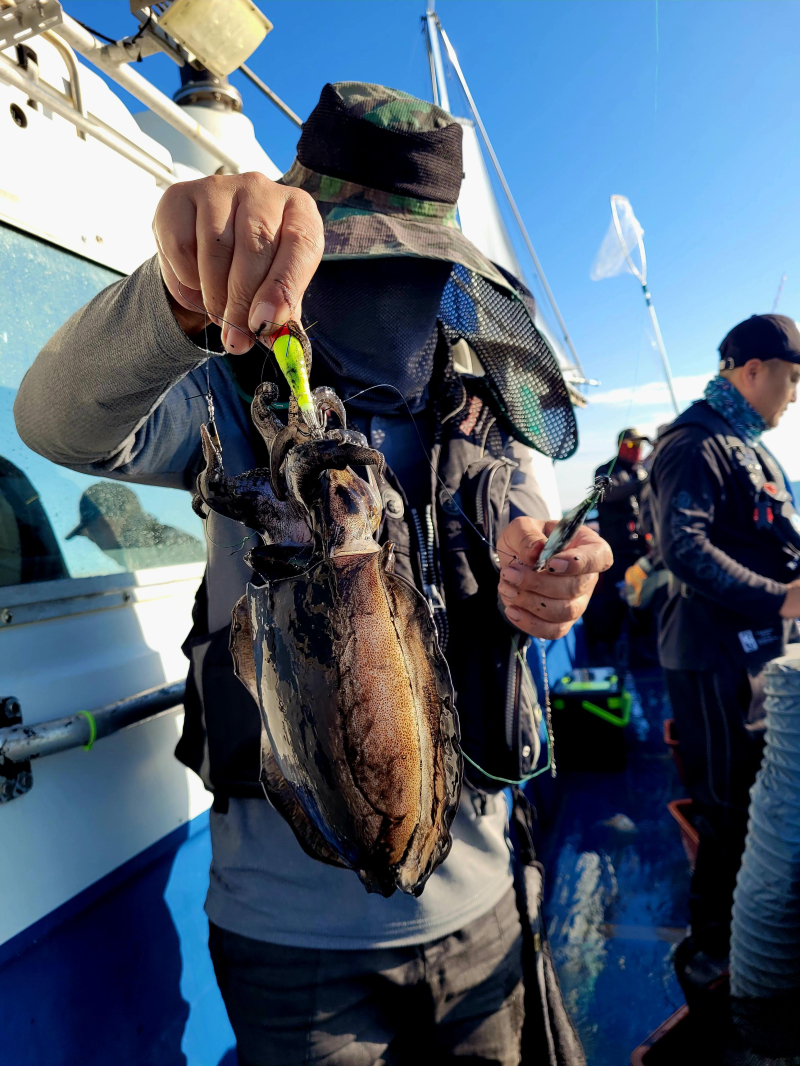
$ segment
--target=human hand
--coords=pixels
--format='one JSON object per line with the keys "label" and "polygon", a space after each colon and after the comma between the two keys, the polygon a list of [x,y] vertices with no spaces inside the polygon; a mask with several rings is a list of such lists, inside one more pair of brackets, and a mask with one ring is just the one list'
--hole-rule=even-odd
{"label": "human hand", "polygon": [[800,618],[800,579],[787,584],[787,593],[780,611],[781,617],[791,619]]}
{"label": "human hand", "polygon": [[558,523],[521,517],[511,521],[498,540],[497,549],[501,562],[499,593],[508,619],[518,628],[529,635],[549,639],[557,639],[565,635],[585,610],[597,580],[598,574],[608,569],[614,561],[610,547],[597,533],[585,525],[580,527],[567,548],[549,560],[545,571],[537,572],[533,568],[549,535]]}
{"label": "human hand", "polygon": [[186,334],[199,332],[206,323],[205,307],[209,319],[222,327],[222,341],[227,351],[240,355],[253,347],[253,335],[265,326],[267,335],[299,313],[299,302],[320,261],[324,246],[323,226],[314,200],[304,191],[279,185],[256,172],[236,175],[217,175],[175,184],[164,192],[152,222],[163,279],[172,299],[174,317]]}

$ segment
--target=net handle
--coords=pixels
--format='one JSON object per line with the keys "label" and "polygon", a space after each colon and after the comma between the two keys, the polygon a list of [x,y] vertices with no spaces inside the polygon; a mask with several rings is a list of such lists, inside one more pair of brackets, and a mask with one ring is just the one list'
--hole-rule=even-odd
{"label": "net handle", "polygon": [[638,246],[642,263],[642,271],[637,268],[631,257],[630,252],[622,232],[617,209],[618,203],[624,202],[629,203],[626,197],[614,194],[610,198],[610,202],[613,224],[630,270],[643,286],[646,286],[647,265],[645,249],[641,234],[638,238]]}

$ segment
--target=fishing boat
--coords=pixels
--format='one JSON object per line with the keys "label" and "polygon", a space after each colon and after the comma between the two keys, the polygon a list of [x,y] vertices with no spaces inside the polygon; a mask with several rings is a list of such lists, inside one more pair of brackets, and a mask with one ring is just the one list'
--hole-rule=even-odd
{"label": "fishing boat", "polygon": [[[281,172],[255,137],[235,87],[190,63],[213,44],[170,29],[168,3],[138,8],[130,37],[104,45],[54,0],[0,0],[0,488],[0,851],[4,857],[0,907],[0,1060],[20,1066],[234,1065],[234,1041],[208,958],[203,908],[210,858],[208,792],[172,755],[181,730],[186,661],[180,650],[203,569],[203,531],[187,493],[150,486],[120,486],[53,465],[27,448],[16,434],[11,408],[18,383],[49,336],[86,300],[154,254],[150,225],[159,196],[174,182],[213,173],[258,170],[273,178]],[[547,917],[565,995],[593,1066],[620,1066],[638,1043],[682,1002],[669,959],[685,928],[688,866],[668,804],[680,797],[678,777],[661,733],[668,714],[657,668],[632,661],[623,682],[631,703],[603,732],[614,759],[538,780],[539,848],[548,869]],[[525,280],[494,190],[508,190],[494,154],[448,38],[430,5],[425,15],[434,100],[448,108],[446,63],[456,71],[464,92],[464,185],[458,210],[463,230],[490,258]],[[576,403],[584,403],[585,377],[527,234],[532,256],[531,280],[549,295],[551,319],[540,312],[537,324],[556,354]],[[546,649],[550,683],[584,666],[579,633]],[[155,51],[176,59],[176,94],[171,100],[138,72]],[[553,463],[535,454],[536,470],[553,518],[562,514]],[[240,68],[292,122],[301,120],[243,63]],[[97,71],[140,101],[144,110],[133,114]],[[115,528],[113,546],[97,532],[103,521]],[[537,650],[530,663],[544,686]],[[256,39],[270,24],[247,25]],[[231,1],[224,9],[232,19],[240,5]]]}

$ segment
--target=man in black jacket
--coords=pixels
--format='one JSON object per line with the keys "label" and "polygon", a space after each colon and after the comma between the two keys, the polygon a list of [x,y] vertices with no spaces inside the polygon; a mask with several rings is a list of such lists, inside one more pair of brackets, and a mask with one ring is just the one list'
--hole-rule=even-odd
{"label": "man in black jacket", "polygon": [[690,910],[692,935],[681,947],[675,961],[685,990],[698,987],[725,967],[729,938],[732,895],[745,837],[749,790],[760,762],[759,732],[748,727],[756,717],[762,669],[782,652],[800,610],[800,521],[779,464],[759,442],[764,430],[775,427],[789,404],[795,401],[800,372],[800,331],[792,318],[763,314],[738,324],[720,345],[720,374],[708,384],[704,397],[677,418],[661,437],[651,473],[651,492],[657,539],[672,577],[668,602],[663,612],[659,648],[673,710],[700,844],[691,890]]}
{"label": "man in black jacket", "polygon": [[614,664],[616,644],[620,636],[627,609],[617,586],[624,578],[626,570],[647,550],[639,531],[639,494],[646,481],[647,473],[641,461],[642,444],[649,439],[637,429],[632,427],[623,430],[618,437],[618,451],[615,458],[597,468],[595,476],[610,476],[611,485],[598,507],[599,535],[611,545],[614,558],[613,566],[600,577],[595,593],[587,609],[584,622],[591,660],[595,665]]}

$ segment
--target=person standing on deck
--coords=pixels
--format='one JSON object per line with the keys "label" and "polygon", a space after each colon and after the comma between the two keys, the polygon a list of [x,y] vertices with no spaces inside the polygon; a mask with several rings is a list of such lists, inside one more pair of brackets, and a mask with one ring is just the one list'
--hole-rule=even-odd
{"label": "person standing on deck", "polygon": [[647,550],[639,530],[639,495],[648,475],[642,461],[642,444],[649,439],[636,428],[626,428],[618,435],[616,458],[596,468],[595,476],[609,476],[612,484],[597,507],[600,536],[611,546],[614,557],[613,566],[602,575],[585,615],[584,622],[588,651],[593,665],[615,665],[615,648],[621,634],[628,607],[621,597],[618,585],[624,579],[626,570]]}
{"label": "person standing on deck", "polygon": [[795,403],[800,372],[800,330],[792,318],[758,314],[732,328],[720,346],[720,374],[707,385],[704,399],[693,404],[660,435],[650,480],[656,538],[671,576],[668,599],[662,615],[659,647],[700,842],[690,899],[691,935],[678,949],[674,963],[688,996],[727,969],[733,889],[745,840],[749,792],[760,762],[761,736],[756,727],[763,688],[760,676],[766,664],[780,655],[800,613],[800,521],[780,466],[760,442],[763,432],[776,426],[790,403]]}
{"label": "person standing on deck", "polygon": [[[489,262],[458,230],[455,208],[462,179],[461,126],[441,108],[382,86],[350,82],[326,86],[302,130],[296,162],[278,184],[259,174],[215,176],[174,185],[164,193],[153,222],[159,255],[101,293],[60,329],[41,352],[20,387],[15,409],[20,434],[29,446],[57,462],[94,475],[192,490],[203,464],[199,434],[210,388],[228,475],[269,464],[249,413],[253,391],[276,368],[252,339],[295,317],[314,323],[312,384],[333,386],[348,404],[348,416],[387,457],[383,532],[395,544],[396,571],[425,590],[456,682],[463,746],[497,773],[497,753],[513,758],[514,777],[523,777],[535,760],[538,731],[518,692],[512,711],[521,728],[506,742],[508,676],[528,635],[560,638],[584,611],[598,574],[612,564],[608,545],[586,528],[540,575],[531,568],[551,530],[525,448],[501,422],[483,378],[458,375],[443,324],[446,291],[464,332],[480,347],[482,329],[492,330],[486,346],[501,368],[529,355],[520,323],[531,316],[528,292]],[[235,676],[228,646],[231,611],[249,579],[240,525],[211,512],[206,523],[208,564],[185,649],[190,658],[184,731],[176,755],[199,772],[213,793],[211,884],[206,904],[215,972],[233,1025],[241,1066],[414,1064],[426,1061],[517,1066],[527,1010],[537,1066],[586,1064],[551,973],[536,935],[527,941],[534,979],[523,988],[523,928],[515,900],[505,798],[497,786],[466,787],[452,828],[453,850],[419,897],[367,895],[355,874],[309,859],[260,787],[261,721],[257,706]],[[562,377],[541,350],[537,430],[555,423],[559,441],[574,419]],[[461,510],[475,505],[476,484],[486,486],[485,508],[495,510],[500,575],[486,549],[461,522]],[[493,466],[508,473],[490,482],[480,474]],[[208,330],[204,306],[219,327]]]}

